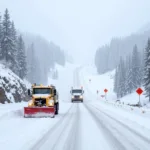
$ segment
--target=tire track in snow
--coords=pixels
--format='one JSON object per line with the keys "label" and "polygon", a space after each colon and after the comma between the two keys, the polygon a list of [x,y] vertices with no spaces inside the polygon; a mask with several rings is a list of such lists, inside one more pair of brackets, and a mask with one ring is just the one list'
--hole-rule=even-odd
{"label": "tire track in snow", "polygon": [[[69,144],[70,144],[70,140],[72,136],[69,136],[69,141],[68,139],[64,141],[62,141],[66,138],[64,137],[70,135],[71,132],[73,135],[72,126],[76,125],[74,124],[74,120],[76,119],[74,119],[76,115],[75,115],[77,112],[78,105],[74,105],[75,111],[72,111],[70,116],[67,118],[66,119],[66,120],[62,127],[61,128],[59,133],[58,134],[58,138],[56,138],[56,140],[51,149],[52,150],[60,150],[61,147],[61,150],[64,145],[64,143]],[[64,148],[62,149],[66,150],[68,149]],[[71,127],[68,126],[70,125]]]}
{"label": "tire track in snow", "polygon": [[[48,141],[46,140],[50,140],[49,144],[52,144],[53,141],[52,142],[53,138],[53,137],[50,138],[51,135],[56,132],[59,127],[65,122],[68,123],[70,118],[69,116],[67,119],[68,114],[70,114],[71,113],[73,108],[74,108],[74,105],[71,105],[71,106],[68,110],[62,117],[59,121],[55,122],[57,123],[52,126],[54,127],[52,127],[47,131],[45,135],[40,138],[30,149],[31,150],[40,150],[43,145]],[[54,146],[56,143],[53,144]],[[71,114],[70,116],[72,116]]]}
{"label": "tire track in snow", "polygon": [[73,122],[69,133],[64,145],[63,149],[66,150],[80,150],[81,148],[80,149],[81,145],[81,141],[80,136],[81,138],[80,133],[80,110],[79,105],[80,105],[78,102],[77,106],[76,115]]}
{"label": "tire track in snow", "polygon": [[[139,146],[143,147],[143,145],[146,146],[144,145],[149,145],[150,147],[150,139],[147,138],[142,135],[133,129],[128,126],[129,125],[124,124],[120,121],[104,112],[96,107],[92,105],[90,106],[94,108],[93,109],[97,110],[98,111],[105,116],[110,119],[124,128],[124,130],[126,130],[134,136],[134,137],[139,138],[139,141],[143,143],[143,142],[146,144],[141,145],[139,142],[136,146],[135,144],[136,149],[140,149],[139,148],[137,145],[139,144]],[[132,139],[132,141],[130,139],[126,139],[127,141],[131,143],[132,142],[133,146],[135,143]],[[116,128],[112,127],[112,128],[118,132],[119,133],[119,132]],[[121,133],[119,134],[121,135],[123,134]]]}
{"label": "tire track in snow", "polygon": [[91,115],[93,119],[99,128],[103,133],[104,137],[106,137],[107,141],[108,140],[112,147],[112,149],[117,150],[115,149],[120,150],[126,150],[126,149],[122,143],[113,135],[109,128],[107,128],[104,122],[102,122],[104,121],[99,118],[101,117],[98,117],[92,109],[86,104],[84,105],[85,107]]}

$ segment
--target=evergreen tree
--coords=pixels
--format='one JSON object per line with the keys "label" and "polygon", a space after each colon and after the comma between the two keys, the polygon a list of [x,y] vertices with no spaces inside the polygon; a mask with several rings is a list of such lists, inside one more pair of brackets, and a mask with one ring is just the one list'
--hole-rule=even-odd
{"label": "evergreen tree", "polygon": [[11,50],[12,48],[11,52],[12,50],[12,58],[13,58],[11,63],[13,64],[10,66],[10,68],[14,73],[18,74],[19,70],[18,65],[17,59],[18,61],[17,56],[18,53],[17,48],[17,35],[14,23],[13,21],[11,24],[11,34],[12,46]]}
{"label": "evergreen tree", "polygon": [[25,48],[24,42],[22,38],[22,36],[19,36],[17,44],[17,53],[18,51],[17,55],[18,69],[19,72],[18,73],[19,77],[22,79],[26,77],[27,71],[27,65],[26,61]]}
{"label": "evergreen tree", "polygon": [[117,93],[118,89],[118,67],[116,67],[114,80],[114,92]]}
{"label": "evergreen tree", "polygon": [[141,83],[140,82],[140,77],[141,79],[140,74],[140,61],[139,54],[136,44],[133,49],[132,58],[132,80],[134,87],[135,90],[136,88],[140,87]]}
{"label": "evergreen tree", "polygon": [[30,47],[28,49],[28,58],[29,56],[28,61],[28,80],[32,83],[36,83],[36,67],[37,67],[36,63],[35,50],[33,42]]}
{"label": "evergreen tree", "polygon": [[0,16],[0,61],[2,58],[2,54],[1,50],[2,50],[1,44],[2,40],[2,27],[1,14]]}
{"label": "evergreen tree", "polygon": [[145,60],[144,75],[144,85],[146,93],[146,97],[149,97],[149,102],[150,100],[150,39],[148,39],[147,45],[145,51]]}
{"label": "evergreen tree", "polygon": [[125,84],[126,92],[127,94],[132,92],[133,88],[134,88],[132,80],[132,67],[131,60],[131,56],[129,55],[126,59],[126,75]]}
{"label": "evergreen tree", "polygon": [[118,69],[118,89],[117,96],[119,97],[123,97],[125,94],[125,76],[126,78],[125,65],[124,61],[121,57],[120,60],[120,61]]}
{"label": "evergreen tree", "polygon": [[5,65],[6,65],[10,68],[12,69],[14,64],[16,64],[15,61],[15,57],[14,44],[12,39],[12,35],[11,32],[12,34],[11,26],[10,15],[9,17],[8,9],[6,9],[3,19],[2,26],[2,44],[1,42],[2,51],[1,49],[2,58],[4,61]]}

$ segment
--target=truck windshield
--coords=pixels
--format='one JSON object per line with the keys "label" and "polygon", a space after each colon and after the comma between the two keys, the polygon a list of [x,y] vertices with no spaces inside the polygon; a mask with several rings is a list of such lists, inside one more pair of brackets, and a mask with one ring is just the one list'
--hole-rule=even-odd
{"label": "truck windshield", "polygon": [[78,89],[74,89],[76,90],[72,90],[72,93],[82,93],[82,90]]}
{"label": "truck windshield", "polygon": [[51,94],[52,92],[50,88],[34,88],[33,90],[33,94]]}

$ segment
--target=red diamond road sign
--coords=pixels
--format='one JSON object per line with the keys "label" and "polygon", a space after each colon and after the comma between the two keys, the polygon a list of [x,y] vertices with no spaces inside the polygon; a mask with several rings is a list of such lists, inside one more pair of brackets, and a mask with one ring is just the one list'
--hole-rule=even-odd
{"label": "red diamond road sign", "polygon": [[109,91],[106,89],[104,89],[104,92],[107,93]]}
{"label": "red diamond road sign", "polygon": [[140,88],[139,87],[136,91],[140,96],[143,92],[144,91]]}

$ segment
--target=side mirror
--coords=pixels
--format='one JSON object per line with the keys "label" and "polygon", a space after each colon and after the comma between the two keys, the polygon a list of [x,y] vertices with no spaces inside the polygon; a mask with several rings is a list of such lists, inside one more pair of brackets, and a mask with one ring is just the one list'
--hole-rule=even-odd
{"label": "side mirror", "polygon": [[54,95],[58,94],[56,92],[56,88],[54,91]]}
{"label": "side mirror", "polygon": [[69,92],[72,94],[72,91]]}
{"label": "side mirror", "polygon": [[28,91],[28,96],[31,96],[31,92],[29,88]]}
{"label": "side mirror", "polygon": [[82,91],[82,94],[84,94],[84,91]]}

